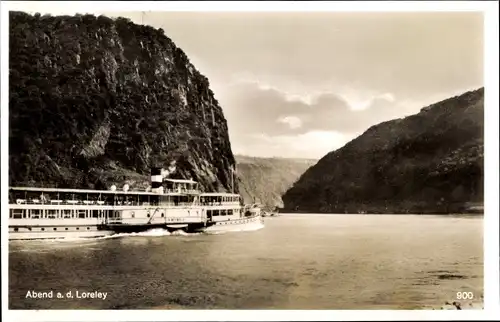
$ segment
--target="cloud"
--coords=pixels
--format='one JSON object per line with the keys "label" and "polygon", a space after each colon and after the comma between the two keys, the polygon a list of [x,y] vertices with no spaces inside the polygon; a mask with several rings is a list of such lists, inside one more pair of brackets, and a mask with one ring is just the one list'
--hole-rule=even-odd
{"label": "cloud", "polygon": [[358,94],[348,94],[344,93],[340,96],[349,104],[351,109],[356,111],[365,110],[374,106],[377,101],[385,101],[391,103],[395,102],[395,96],[391,93],[373,94],[375,93],[365,93],[362,97]]}
{"label": "cloud", "polygon": [[[365,130],[370,126],[387,120],[418,112],[413,105],[403,105],[395,99],[394,95],[390,93],[368,93],[364,95],[365,99],[360,99],[363,95],[344,95],[331,92],[316,94],[309,104],[304,100],[289,100],[291,93],[282,91],[275,87],[260,85],[254,82],[242,82],[229,85],[224,92],[217,94],[219,101],[223,107],[230,131],[244,133],[264,133],[274,136],[278,135],[303,134],[312,131],[335,131],[341,133],[358,133]],[[366,105],[361,108],[352,106],[360,102]]]}
{"label": "cloud", "polygon": [[[278,154],[299,156],[320,157],[333,150],[339,148],[375,124],[392,119],[416,113],[422,106],[398,101],[393,93],[353,92],[346,91],[343,95],[331,92],[315,93],[309,104],[304,100],[290,100],[291,91],[282,91],[276,87],[252,82],[232,82],[223,93],[217,96],[227,119],[233,149],[238,153],[256,155],[265,155],[269,156]],[[366,104],[362,109],[353,107],[357,100]],[[359,97],[366,97],[363,102]]]}
{"label": "cloud", "polygon": [[235,153],[257,156],[268,157],[297,157],[318,159],[322,157],[328,152],[339,148],[352,139],[354,137],[333,131],[312,131],[297,135],[282,135],[272,136],[262,133],[249,135],[244,139],[245,143],[245,149],[235,150]]}
{"label": "cloud", "polygon": [[286,117],[279,118],[278,121],[279,122],[283,123],[288,124],[291,129],[296,129],[301,127],[302,126],[302,122],[301,119],[295,116],[284,116]]}
{"label": "cloud", "polygon": [[388,101],[390,102],[394,102],[395,100],[395,98],[393,94],[391,93],[386,93],[379,95],[377,98],[383,99]]}

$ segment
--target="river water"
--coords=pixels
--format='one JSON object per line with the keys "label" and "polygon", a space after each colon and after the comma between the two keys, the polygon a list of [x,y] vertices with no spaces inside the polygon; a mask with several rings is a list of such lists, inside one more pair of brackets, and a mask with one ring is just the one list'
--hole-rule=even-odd
{"label": "river water", "polygon": [[[400,215],[321,215],[299,214],[265,218],[265,227],[257,230],[219,234],[173,235],[159,231],[142,234],[87,240],[45,241],[9,241],[9,308],[14,309],[313,309],[402,309],[437,308],[448,302],[455,302],[457,292],[471,292],[475,299],[459,301],[465,306],[482,302],[483,288],[483,217]],[[47,292],[53,290],[53,298],[34,299],[26,296],[28,291]],[[106,292],[106,298],[75,298],[77,292]],[[64,295],[70,291],[74,298],[56,298],[57,291]]]}

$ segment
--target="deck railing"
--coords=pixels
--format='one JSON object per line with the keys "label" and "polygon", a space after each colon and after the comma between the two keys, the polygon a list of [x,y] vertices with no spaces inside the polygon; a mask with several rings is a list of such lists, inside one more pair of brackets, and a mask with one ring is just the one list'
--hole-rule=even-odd
{"label": "deck railing", "polygon": [[19,205],[25,204],[34,205],[88,205],[86,206],[95,205],[136,206],[148,206],[152,205],[171,206],[190,206],[194,205],[211,206],[232,206],[239,205],[239,202],[235,201],[209,202],[194,203],[192,202],[178,202],[176,203],[172,201],[147,202],[127,201],[119,201],[113,202],[101,200],[51,200],[29,199],[17,199],[15,203]]}

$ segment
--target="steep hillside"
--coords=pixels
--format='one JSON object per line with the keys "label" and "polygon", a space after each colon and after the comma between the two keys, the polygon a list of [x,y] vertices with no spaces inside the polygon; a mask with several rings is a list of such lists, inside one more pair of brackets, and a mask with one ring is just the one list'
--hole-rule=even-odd
{"label": "steep hillside", "polygon": [[268,208],[283,207],[283,203],[281,196],[300,176],[309,167],[316,163],[317,160],[303,159],[273,158],[264,158],[236,155],[236,171],[241,193],[247,203],[257,202],[261,203]]}
{"label": "steep hillside", "polygon": [[329,153],[315,165],[307,170],[296,183],[283,196],[286,211],[310,212],[349,213],[365,212],[370,213],[439,213],[464,212],[470,204],[483,204],[483,164],[484,88],[436,103],[423,109],[419,113],[405,118],[386,122],[373,126],[360,136],[339,149]]}
{"label": "steep hillside", "polygon": [[183,52],[165,35],[163,30],[135,24],[124,18],[112,19],[102,16],[85,15],[69,16],[30,15],[20,12],[10,12],[9,89],[10,128],[9,133],[9,185],[103,188],[113,183],[120,185],[125,182],[137,187],[147,185],[150,166],[173,166],[172,177],[190,177],[201,182],[206,190],[230,190],[230,169],[235,163],[228,136],[226,122],[222,110],[209,87],[209,80],[198,72]]}

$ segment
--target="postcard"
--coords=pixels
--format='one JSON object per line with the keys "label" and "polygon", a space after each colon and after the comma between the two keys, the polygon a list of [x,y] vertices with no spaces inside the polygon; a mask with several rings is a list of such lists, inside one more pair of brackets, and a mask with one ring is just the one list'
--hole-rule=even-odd
{"label": "postcard", "polygon": [[498,122],[498,9],[498,3],[480,2],[167,2],[7,2],[2,2],[2,184],[3,314],[8,321],[75,321],[366,320],[499,319]]}

